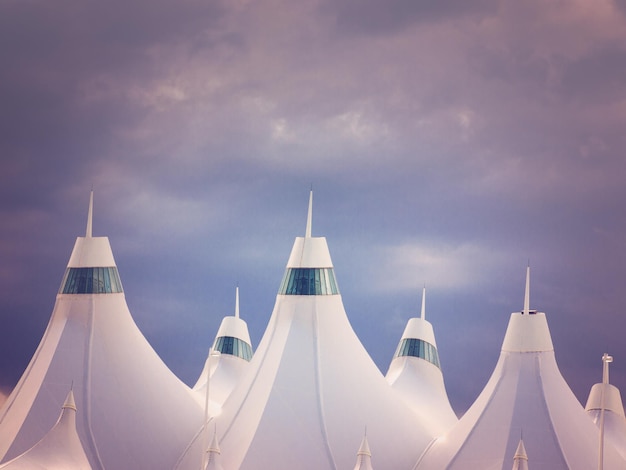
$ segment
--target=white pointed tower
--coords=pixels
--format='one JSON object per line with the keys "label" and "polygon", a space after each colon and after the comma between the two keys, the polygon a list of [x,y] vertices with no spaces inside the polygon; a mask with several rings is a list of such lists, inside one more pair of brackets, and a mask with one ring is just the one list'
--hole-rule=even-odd
{"label": "white pointed tower", "polygon": [[[267,328],[250,364],[250,368],[223,406],[222,413],[217,418],[224,467],[247,470],[271,468],[309,470],[352,468],[354,464],[354,441],[361,438],[359,431],[367,423],[369,440],[376,449],[377,460],[387,462],[387,468],[411,468],[432,437],[432,433],[423,427],[411,409],[396,396],[356,336],[347,318],[336,281],[332,262],[325,238],[311,236],[312,209],[311,193],[305,236],[296,238]],[[178,468],[194,469],[196,450],[190,450],[190,460],[182,462]]]}
{"label": "white pointed tower", "polygon": [[514,456],[514,460],[512,470],[529,470],[528,462],[528,458],[522,438],[520,440]]}
{"label": "white pointed tower", "polygon": [[219,409],[247,369],[253,354],[247,324],[240,316],[239,309],[239,288],[236,287],[235,316],[227,316],[223,318],[211,349],[220,353],[218,357],[207,356],[204,367],[193,389],[200,403],[204,403],[206,394],[207,377],[210,377],[210,410]]}
{"label": "white pointed tower", "polygon": [[426,288],[424,287],[422,297],[421,317],[409,319],[385,378],[390,384],[414,410],[428,422],[430,427],[437,430],[437,435],[441,435],[453,426],[458,420],[449,402],[440,365],[437,347],[433,328],[431,323],[426,320],[425,309]]}
{"label": "white pointed tower", "polygon": [[215,428],[213,438],[209,447],[207,450],[207,461],[206,470],[224,470],[224,469],[221,463],[221,453],[217,437],[217,431]]}
{"label": "white pointed tower", "polygon": [[0,466],[4,470],[34,470],[38,469],[57,470],[92,470],[79,438],[76,428],[76,407],[73,393],[71,389],[64,403],[58,420],[51,430],[34,446],[23,454]]}
{"label": "white pointed tower", "polygon": [[[598,430],[587,416],[560,373],[555,359],[554,350],[545,314],[530,309],[529,296],[530,269],[527,269],[526,288],[523,311],[511,314],[498,362],[492,375],[479,397],[449,433],[434,442],[416,468],[425,470],[443,468],[450,470],[472,468],[509,470],[523,429],[525,446],[532,458],[532,470],[597,469],[598,447]],[[614,449],[607,449],[605,456],[605,470],[626,468],[623,460]]]}
{"label": "white pointed tower", "polygon": [[373,470],[371,460],[371,456],[372,456],[366,434],[365,434],[362,441],[359,449],[357,453],[357,459],[353,470]]}
{"label": "white pointed tower", "polygon": [[77,238],[45,333],[27,369],[0,411],[0,459],[7,461],[24,452],[41,439],[57,418],[55,409],[66,393],[66,384],[73,383],[73,392],[80,412],[77,416],[76,428],[92,469],[172,468],[180,454],[202,422],[203,411],[194,398],[191,390],[172,374],[139,331],[130,314],[108,237],[92,237],[92,193],[90,201],[86,236]]}
{"label": "white pointed tower", "polygon": [[621,455],[626,459],[626,420],[620,390],[609,382],[609,363],[613,361],[612,357],[605,353],[602,357],[603,365],[603,374],[601,383],[594,384],[591,390],[585,407],[585,411],[592,420],[603,432],[600,440],[604,440],[604,446],[614,446]]}

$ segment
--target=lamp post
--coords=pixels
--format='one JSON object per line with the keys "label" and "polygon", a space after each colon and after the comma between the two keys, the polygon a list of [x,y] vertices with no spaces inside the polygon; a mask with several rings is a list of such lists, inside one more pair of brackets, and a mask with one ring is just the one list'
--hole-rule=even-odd
{"label": "lamp post", "polygon": [[613,357],[604,352],[602,357],[603,365],[603,372],[601,394],[600,425],[599,423],[600,430],[599,437],[599,452],[598,469],[603,470],[604,437],[604,430],[605,408],[605,399],[606,389],[609,382],[609,363],[613,362]]}
{"label": "lamp post", "polygon": [[206,450],[209,444],[208,435],[209,407],[209,391],[211,372],[211,360],[214,358],[219,358],[221,354],[220,351],[210,348],[206,363],[206,382],[205,405],[205,410],[203,430],[201,453],[201,470],[205,470],[206,462]]}

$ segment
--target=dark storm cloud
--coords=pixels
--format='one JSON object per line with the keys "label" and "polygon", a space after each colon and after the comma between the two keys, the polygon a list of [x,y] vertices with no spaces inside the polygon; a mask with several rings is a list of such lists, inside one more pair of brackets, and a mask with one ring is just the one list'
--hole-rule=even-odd
{"label": "dark storm cloud", "polygon": [[606,104],[617,101],[623,101],[626,97],[626,49],[623,43],[618,44],[611,44],[591,52],[567,65],[563,75],[563,89],[573,100],[587,104]]}
{"label": "dark storm cloud", "polygon": [[[136,81],[151,81],[157,67],[148,54],[149,49],[174,40],[182,33],[192,36],[219,18],[219,8],[206,2],[154,3],[148,8],[138,2],[98,4],[68,2],[3,2],[0,6],[0,147],[2,170],[0,198],[2,274],[3,320],[12,324],[12,330],[3,329],[3,339],[9,353],[2,355],[3,385],[14,383],[24,367],[48,318],[52,299],[71,248],[71,239],[82,230],[87,191],[97,178],[98,161],[110,162],[116,158],[111,151],[112,137],[117,129],[134,126],[146,110],[130,105],[122,90]],[[86,96],[86,85],[102,78],[104,83],[119,88],[108,93],[105,100]]]}
{"label": "dark storm cloud", "polygon": [[459,0],[445,0],[441,1],[427,0],[393,0],[385,2],[374,0],[359,1],[355,0],[346,0],[338,2],[323,2],[323,11],[335,13],[338,30],[358,32],[362,34],[383,33],[393,32],[410,26],[414,24],[423,24],[434,21],[451,20],[461,17],[480,17],[486,13],[494,11],[497,7],[497,0],[482,0],[470,2]]}
{"label": "dark storm cloud", "polygon": [[[219,18],[219,8],[214,4],[203,2],[153,2],[148,9],[140,2],[97,4],[66,1],[52,4],[44,2],[4,2],[0,7],[0,55],[3,65],[0,71],[0,95],[3,106],[0,115],[0,143],[4,160],[10,173],[24,178],[7,179],[8,186],[3,184],[4,202],[8,199],[11,183],[29,179],[32,187],[62,187],[86,174],[94,159],[108,157],[113,131],[132,126],[145,114],[145,110],[128,102],[126,91],[136,82],[152,82],[161,65],[149,54],[150,50],[180,40],[182,36],[193,39],[202,30]],[[93,84],[99,83],[107,99],[94,98]]]}

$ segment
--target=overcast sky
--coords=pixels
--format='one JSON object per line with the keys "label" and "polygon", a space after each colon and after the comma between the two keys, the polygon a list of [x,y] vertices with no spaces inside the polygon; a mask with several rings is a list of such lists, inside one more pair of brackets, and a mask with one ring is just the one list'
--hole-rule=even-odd
{"label": "overcast sky", "polygon": [[76,237],[84,234],[90,188],[95,190],[94,235],[110,237],[131,312],[143,333],[172,370],[189,385],[195,382],[222,316],[233,314],[235,285],[240,285],[241,311],[256,347],[268,321],[294,237],[304,235],[309,187],[314,186],[313,236],[327,236],[348,318],[379,368],[385,373],[407,320],[419,313],[422,285],[427,284],[427,317],[434,325],[448,392],[455,410],[464,411],[480,393],[496,362],[510,313],[522,309],[526,264],[531,264],[531,307],[547,313],[560,369],[583,405],[591,385],[601,379],[601,356],[605,351],[615,356],[610,378],[626,394],[626,252],[626,0],[419,0],[141,0],[77,1],[3,0],[0,7],[0,387],[6,394],[19,379],[43,334]]}

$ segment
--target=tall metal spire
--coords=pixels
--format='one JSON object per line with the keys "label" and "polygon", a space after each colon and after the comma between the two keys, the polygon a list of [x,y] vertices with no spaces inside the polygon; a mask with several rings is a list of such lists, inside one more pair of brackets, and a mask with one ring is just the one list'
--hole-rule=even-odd
{"label": "tall metal spire", "polygon": [[529,301],[530,295],[530,267],[529,265],[527,266],[526,279],[525,294],[524,301],[524,305],[523,314],[528,316],[530,308],[529,305],[530,305]]}
{"label": "tall metal spire", "polygon": [[92,235],[92,228],[93,206],[93,188],[90,193],[90,198],[89,205],[87,222],[86,231],[86,237],[91,239]]}
{"label": "tall metal spire", "polygon": [[600,415],[599,426],[600,430],[599,437],[598,470],[603,470],[604,466],[604,451],[605,429],[605,418],[606,396],[606,389],[609,383],[609,363],[613,362],[613,357],[604,352],[602,357],[603,367],[601,398]]}
{"label": "tall metal spire", "polygon": [[311,236],[312,220],[312,213],[313,195],[313,191],[311,188],[310,194],[309,205],[308,209],[307,222],[306,227],[305,238],[310,238]]}
{"label": "tall metal spire", "polygon": [[603,366],[603,370],[602,383],[604,384],[608,384],[609,382],[609,363],[613,362],[613,357],[609,355],[605,352],[602,357]]}
{"label": "tall metal spire", "polygon": [[425,284],[423,288],[422,301],[420,318],[424,320],[425,320],[425,301],[426,289]]}
{"label": "tall metal spire", "polygon": [[237,285],[236,290],[235,309],[235,317],[238,318],[239,318],[239,288]]}

